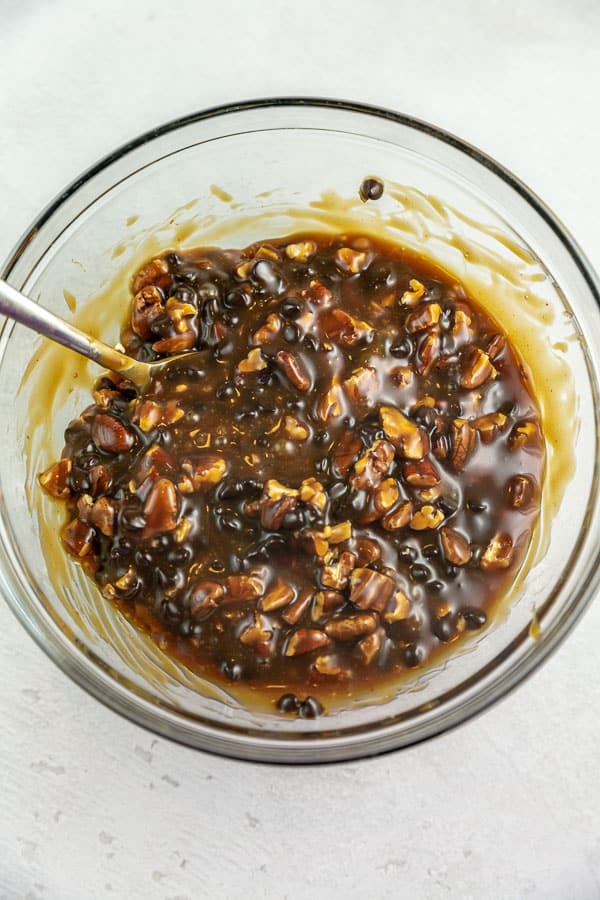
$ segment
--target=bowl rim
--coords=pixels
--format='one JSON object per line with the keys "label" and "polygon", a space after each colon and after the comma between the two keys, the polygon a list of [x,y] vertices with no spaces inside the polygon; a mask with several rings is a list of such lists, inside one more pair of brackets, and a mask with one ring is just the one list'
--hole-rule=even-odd
{"label": "bowl rim", "polygon": [[[51,641],[45,640],[35,623],[14,600],[2,577],[2,593],[9,607],[26,630],[51,660],[78,685],[105,706],[150,731],[194,748],[243,761],[291,764],[328,764],[384,754],[430,739],[463,724],[509,694],[545,662],[571,631],[592,602],[600,577],[600,573],[588,572],[577,603],[566,620],[533,653],[522,659],[517,669],[503,674],[483,691],[465,701],[463,705],[446,711],[439,719],[426,723],[420,734],[402,742],[399,734],[370,749],[368,745],[382,725],[375,724],[372,735],[368,731],[348,735],[322,736],[319,732],[292,739],[276,739],[273,735],[245,734],[202,723],[203,740],[192,740],[182,733],[181,721],[175,712],[165,720],[165,708],[159,715],[156,706],[136,695],[134,705],[128,708],[118,692],[109,697],[87,677],[90,664],[96,672],[98,668],[88,657],[85,664],[61,656]],[[48,203],[21,236],[0,269],[0,277],[8,280],[25,249],[44,225],[81,187],[114,163],[153,140],[201,121],[249,111],[287,107],[325,109],[369,116],[390,121],[438,140],[475,161],[503,181],[531,207],[552,231],[567,252],[600,310],[600,280],[586,255],[568,229],[544,201],[510,170],[473,145],[446,130],[415,117],[371,104],[327,97],[283,96],[252,99],[213,106],[169,121],[146,131],[118,147],[82,172]],[[333,754],[324,759],[306,758],[312,748],[324,749],[326,744]],[[128,697],[133,696],[130,689],[120,685]],[[272,750],[261,758],[261,749]]]}

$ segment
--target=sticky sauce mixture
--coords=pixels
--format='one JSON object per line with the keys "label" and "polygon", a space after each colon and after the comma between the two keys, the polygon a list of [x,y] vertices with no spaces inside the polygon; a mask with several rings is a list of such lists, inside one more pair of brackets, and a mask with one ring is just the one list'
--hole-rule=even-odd
{"label": "sticky sauce mixture", "polygon": [[282,688],[278,709],[310,718],[319,713],[328,694],[377,683],[429,663],[460,637],[483,628],[523,560],[539,510],[544,463],[543,436],[537,407],[515,349],[500,328],[450,279],[429,262],[373,238],[304,234],[255,244],[241,251],[204,248],[152,258],[133,278],[131,312],[121,334],[126,352],[145,361],[188,352],[157,377],[143,396],[115,374],[100,379],[90,406],[66,428],[63,457],[39,477],[45,490],[65,503],[68,519],[61,536],[67,551],[80,561],[106,597],[185,665],[215,680],[242,681],[256,689]]}

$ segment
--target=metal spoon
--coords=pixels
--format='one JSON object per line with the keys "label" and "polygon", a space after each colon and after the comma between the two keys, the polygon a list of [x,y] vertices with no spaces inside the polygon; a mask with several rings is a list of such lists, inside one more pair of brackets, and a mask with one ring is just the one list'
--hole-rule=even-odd
{"label": "metal spoon", "polygon": [[123,376],[134,384],[142,394],[155,375],[184,354],[149,363],[135,360],[101,341],[90,336],[34,302],[7,283],[0,279],[0,313],[60,344]]}

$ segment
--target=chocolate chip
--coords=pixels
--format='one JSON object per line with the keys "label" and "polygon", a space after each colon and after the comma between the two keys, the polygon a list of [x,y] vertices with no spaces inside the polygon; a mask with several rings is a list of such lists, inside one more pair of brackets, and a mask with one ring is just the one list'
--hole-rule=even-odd
{"label": "chocolate chip", "polygon": [[373,177],[364,179],[360,186],[359,193],[360,198],[365,202],[369,200],[376,200],[380,199],[384,192],[384,184],[380,179]]}

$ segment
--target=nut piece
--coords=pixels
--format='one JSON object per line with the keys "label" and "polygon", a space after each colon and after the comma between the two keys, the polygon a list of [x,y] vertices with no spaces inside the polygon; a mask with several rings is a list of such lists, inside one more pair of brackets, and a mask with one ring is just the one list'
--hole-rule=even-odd
{"label": "nut piece", "polygon": [[95,416],[92,426],[92,439],[98,448],[110,453],[118,453],[127,451],[134,445],[134,436],[125,427],[121,422],[112,415],[102,413]]}
{"label": "nut piece", "polygon": [[414,363],[415,369],[419,375],[423,376],[428,374],[433,366],[438,360],[440,356],[441,340],[439,334],[435,333],[427,334],[420,343],[415,353],[415,359]]}
{"label": "nut piece", "polygon": [[145,520],[143,535],[146,538],[174,531],[177,525],[178,503],[175,485],[167,478],[161,477],[154,482],[145,502],[143,511]]}
{"label": "nut piece", "polygon": [[275,357],[276,364],[283,372],[294,387],[301,392],[307,392],[311,386],[311,379],[302,361],[296,355],[284,350],[280,350]]}
{"label": "nut piece", "polygon": [[441,306],[437,303],[426,303],[414,312],[407,316],[405,324],[406,330],[411,333],[415,333],[429,328],[438,323],[441,315]]}
{"label": "nut piece", "polygon": [[514,509],[525,511],[531,508],[537,498],[538,490],[537,485],[531,476],[521,475],[515,475],[509,481],[506,488],[509,505]]}
{"label": "nut piece", "polygon": [[273,632],[267,628],[265,623],[261,616],[255,612],[254,623],[246,627],[241,633],[239,638],[241,643],[247,646],[254,646],[261,643],[267,642],[273,637]]}
{"label": "nut piece", "polygon": [[378,630],[369,635],[361,640],[358,645],[359,652],[365,665],[369,665],[373,661],[380,650],[382,641],[383,629],[378,629]]}
{"label": "nut piece", "polygon": [[338,664],[333,656],[329,655],[322,655],[317,657],[311,669],[310,676],[311,682],[316,684],[332,680],[336,681],[347,680],[351,678],[352,674],[350,669],[342,667]]}
{"label": "nut piece", "polygon": [[280,616],[287,624],[294,625],[298,623],[309,607],[314,596],[310,590],[303,590],[298,596],[286,609]]}
{"label": "nut piece", "polygon": [[247,357],[241,360],[238,364],[237,368],[240,373],[247,374],[261,371],[267,368],[267,363],[262,356],[260,347],[256,347],[249,352]]}
{"label": "nut piece", "polygon": [[170,354],[180,353],[193,348],[196,338],[194,331],[190,330],[183,333],[174,335],[158,340],[152,344],[152,349],[157,352],[161,353]]}
{"label": "nut piece", "polygon": [[196,619],[201,620],[208,617],[218,605],[224,594],[224,590],[221,584],[217,582],[208,580],[204,580],[196,583],[192,588],[189,599],[189,604],[190,614]]}
{"label": "nut piece", "polygon": [[279,315],[275,313],[270,313],[266,318],[265,322],[255,331],[250,342],[256,346],[261,346],[272,340],[279,332],[282,325],[282,321]]}
{"label": "nut piece", "polygon": [[343,272],[354,274],[361,272],[366,266],[368,262],[366,253],[353,250],[353,249],[345,247],[338,249],[335,254],[335,262],[338,268]]}
{"label": "nut piece", "polygon": [[269,479],[263,487],[263,493],[259,501],[261,524],[263,528],[275,531],[279,529],[287,513],[291,511],[297,505],[299,490],[289,488],[274,479]]}
{"label": "nut piece", "polygon": [[295,599],[295,594],[294,589],[279,578],[274,585],[262,599],[259,604],[261,609],[266,612],[274,611],[289,605]]}
{"label": "nut piece", "polygon": [[94,534],[93,528],[89,525],[76,518],[75,518],[63,528],[61,535],[62,540],[69,552],[74,556],[81,558],[85,557],[91,551]]}
{"label": "nut piece", "polygon": [[385,514],[395,505],[399,498],[400,494],[397,482],[392,478],[387,478],[376,488],[373,496],[375,508],[379,514]]}
{"label": "nut piece", "polygon": [[344,434],[336,445],[333,452],[332,467],[333,474],[338,478],[342,478],[346,476],[350,468],[356,459],[362,446],[359,436],[353,432],[349,431]]}
{"label": "nut piece", "polygon": [[399,388],[409,387],[413,379],[413,369],[409,366],[399,365],[389,371],[389,375],[390,379],[395,386]]}
{"label": "nut piece", "polygon": [[382,518],[381,523],[382,527],[388,531],[393,531],[398,530],[408,525],[412,517],[413,511],[412,501],[407,501],[391,512]]}
{"label": "nut piece", "polygon": [[480,565],[484,570],[494,570],[507,568],[511,563],[513,545],[511,537],[506,534],[497,534],[488,544],[481,558]]}
{"label": "nut piece", "polygon": [[101,497],[93,503],[88,514],[88,522],[97,528],[100,532],[106,536],[111,537],[114,533],[115,509],[112,503],[105,497]]}
{"label": "nut piece", "polygon": [[354,473],[350,479],[350,485],[354,488],[362,490],[375,488],[380,484],[383,476],[388,470],[394,458],[394,446],[386,440],[376,440],[371,447],[367,449],[363,456],[358,459],[354,466]]}
{"label": "nut piece", "polygon": [[[221,481],[227,470],[227,464],[224,458],[216,453],[208,453],[199,458],[184,460],[181,467],[184,474],[188,479],[193,491],[199,491],[203,489],[214,485]],[[187,490],[181,487],[184,493],[189,491],[189,486]]]}
{"label": "nut piece", "polygon": [[154,285],[148,285],[139,291],[134,298],[130,320],[132,331],[144,340],[148,340],[152,335],[152,330],[154,323],[164,312],[163,296],[160,290]]}
{"label": "nut piece", "polygon": [[407,462],[403,464],[403,476],[406,482],[412,486],[420,488],[424,488],[433,487],[440,483],[441,477],[435,465],[429,460],[424,459],[416,462]]}
{"label": "nut piece", "polygon": [[68,477],[72,468],[72,462],[71,458],[62,458],[51,466],[43,473],[39,477],[40,484],[50,495],[56,498],[65,498],[70,496],[70,489],[68,483]]}
{"label": "nut piece", "polygon": [[312,476],[302,482],[299,489],[299,499],[321,512],[325,510],[327,503],[327,497],[323,485]]}
{"label": "nut piece", "polygon": [[372,613],[367,612],[341,618],[332,619],[325,624],[325,631],[328,636],[334,640],[339,641],[353,641],[368,634],[372,634],[377,627],[377,617]]}
{"label": "nut piece", "polygon": [[317,414],[320,420],[326,424],[335,418],[339,417],[342,411],[341,400],[341,386],[334,380],[328,389],[319,401],[317,408]]}
{"label": "nut piece", "polygon": [[353,570],[350,581],[350,602],[364,609],[374,609],[381,612],[385,609],[395,590],[394,581],[386,575],[367,568],[360,567]]}
{"label": "nut piece", "polygon": [[169,286],[171,281],[168,264],[165,259],[159,258],[154,258],[142,267],[132,279],[132,293],[136,294],[148,285],[155,285],[165,291]]}
{"label": "nut piece", "polygon": [[467,564],[471,558],[471,551],[468,540],[459,532],[449,527],[443,527],[441,530],[441,539],[443,552],[446,559],[453,565],[460,566]]}
{"label": "nut piece", "polygon": [[386,622],[392,623],[406,619],[410,613],[410,602],[405,593],[401,590],[397,590],[394,597],[394,608],[384,613],[383,617]]}
{"label": "nut piece", "polygon": [[427,433],[417,424],[395,408],[383,405],[379,410],[381,423],[386,436],[392,443],[399,455],[409,459],[422,459],[429,451],[429,441]]}
{"label": "nut piece", "polygon": [[308,427],[301,422],[295,417],[295,416],[285,415],[283,427],[286,434],[291,440],[302,442],[308,439],[309,433]]}
{"label": "nut piece", "polygon": [[424,295],[426,290],[424,285],[416,279],[411,279],[409,282],[409,290],[404,292],[401,297],[399,302],[403,306],[413,307],[416,306]]}
{"label": "nut piece", "polygon": [[502,353],[506,345],[506,337],[498,332],[497,334],[491,335],[486,343],[485,351],[490,360],[495,361]]}
{"label": "nut piece", "polygon": [[287,257],[292,260],[305,262],[315,254],[317,250],[317,246],[315,242],[311,240],[286,245],[285,252]]}
{"label": "nut piece", "polygon": [[477,432],[466,419],[457,418],[453,420],[451,428],[451,438],[452,450],[450,456],[450,462],[456,471],[461,471],[464,467],[470,455],[475,448]]}
{"label": "nut piece", "polygon": [[330,340],[336,341],[346,346],[352,346],[361,340],[366,338],[370,338],[373,334],[373,328],[369,323],[357,319],[352,316],[340,308],[333,308],[321,317],[320,323],[325,333]]}
{"label": "nut piece", "polygon": [[310,652],[316,649],[323,648],[329,646],[331,642],[329,637],[323,631],[316,629],[299,629],[292,634],[287,644],[285,655],[289,657],[296,656]]}
{"label": "nut piece", "polygon": [[444,514],[432,505],[426,504],[414,513],[410,521],[410,528],[418,531],[437,528],[444,519]]}
{"label": "nut piece", "polygon": [[168,426],[173,424],[184,416],[184,412],[179,407],[176,400],[170,400],[165,403],[157,403],[156,401],[148,399],[141,399],[136,402],[135,409],[133,415],[133,421],[138,423],[141,430],[147,433],[160,426]]}
{"label": "nut piece", "polygon": [[511,450],[520,449],[529,445],[538,439],[539,435],[536,423],[531,421],[523,421],[515,425],[508,438],[508,443]]}
{"label": "nut piece", "polygon": [[356,564],[356,555],[348,551],[343,551],[338,560],[327,565],[323,569],[320,576],[323,586],[337,590],[341,590],[347,586],[350,575]]}
{"label": "nut piece", "polygon": [[264,588],[260,579],[255,575],[232,575],[225,578],[226,602],[241,602],[258,600],[264,594]]}
{"label": "nut piece", "polygon": [[376,370],[372,367],[367,366],[356,369],[349,378],[343,382],[343,387],[347,395],[351,401],[358,402],[368,401],[368,405],[373,405],[378,395],[380,388],[380,382]]}
{"label": "nut piece", "polygon": [[500,412],[496,412],[479,417],[473,421],[473,425],[478,432],[483,443],[490,444],[498,434],[504,430],[508,421],[507,416]]}
{"label": "nut piece", "polygon": [[314,622],[318,622],[323,616],[331,615],[345,605],[346,600],[343,594],[336,590],[325,590],[319,592],[315,595],[311,613],[311,618]]}
{"label": "nut piece", "polygon": [[301,291],[301,296],[305,298],[317,307],[325,307],[329,305],[332,299],[332,293],[324,284],[316,279],[314,279],[309,283],[309,287]]}
{"label": "nut piece", "polygon": [[356,552],[357,556],[356,563],[359,567],[367,567],[381,558],[381,550],[378,543],[374,539],[360,537],[356,540]]}
{"label": "nut piece", "polygon": [[489,358],[485,352],[478,348],[471,348],[463,358],[460,380],[461,387],[471,390],[481,386],[491,378],[495,377],[497,373]]}

